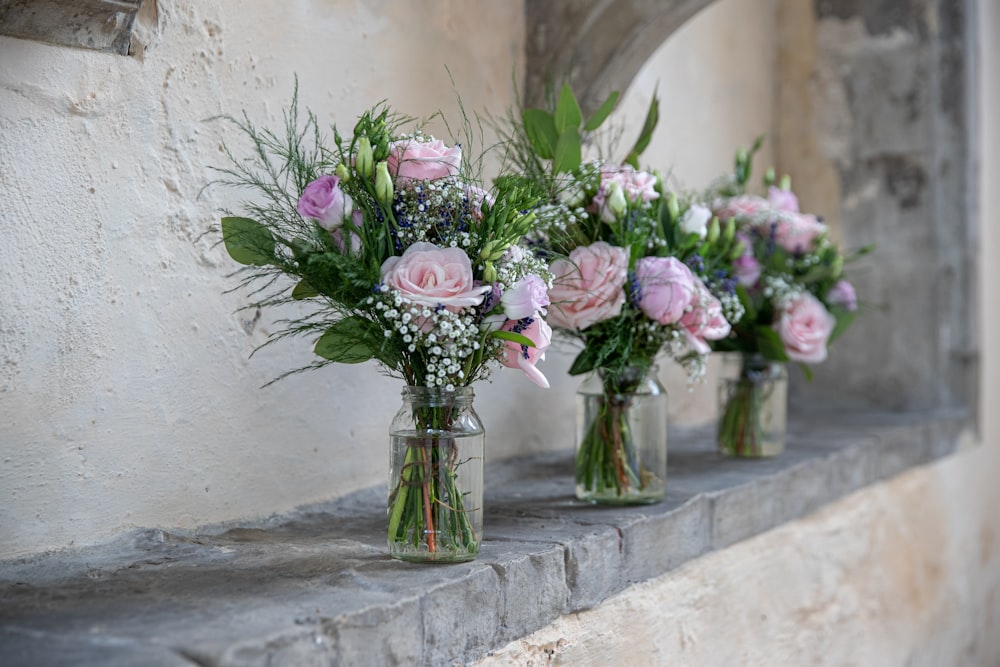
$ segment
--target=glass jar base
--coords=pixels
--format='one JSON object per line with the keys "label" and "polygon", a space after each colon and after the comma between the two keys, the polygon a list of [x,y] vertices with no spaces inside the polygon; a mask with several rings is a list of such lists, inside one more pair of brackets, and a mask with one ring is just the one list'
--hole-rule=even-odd
{"label": "glass jar base", "polygon": [[720,445],[719,450],[722,455],[728,458],[768,458],[777,456],[783,453],[785,449],[785,442],[766,442],[758,447],[739,449]]}
{"label": "glass jar base", "polygon": [[467,550],[441,550],[431,553],[425,546],[421,548],[415,547],[409,544],[405,545],[395,545],[389,544],[389,554],[391,558],[402,561],[414,563],[447,564],[467,562],[474,560],[478,554],[478,550],[471,552]]}

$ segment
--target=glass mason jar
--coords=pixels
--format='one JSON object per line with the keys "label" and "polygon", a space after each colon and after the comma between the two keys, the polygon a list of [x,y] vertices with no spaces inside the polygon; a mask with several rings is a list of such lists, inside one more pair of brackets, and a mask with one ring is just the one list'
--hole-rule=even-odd
{"label": "glass mason jar", "polygon": [[667,457],[667,425],[668,415],[667,392],[657,379],[657,367],[652,365],[647,368],[632,366],[617,374],[602,369],[591,375],[578,390],[576,470],[576,495],[578,499],[597,504],[649,504],[661,501],[665,493]]}
{"label": "glass mason jar", "polygon": [[460,387],[450,391],[438,388],[407,386],[402,393],[402,404],[390,427],[390,464],[388,506],[388,544],[390,557],[415,562],[462,562],[474,559],[480,549],[483,517],[483,479],[485,431],[473,407],[473,388]]}
{"label": "glass mason jar", "polygon": [[717,441],[720,451],[725,455],[741,457],[768,457],[778,455],[784,450],[787,418],[787,369],[785,363],[768,360],[758,354],[726,353],[723,357],[723,367],[719,382],[719,417],[717,433]]}

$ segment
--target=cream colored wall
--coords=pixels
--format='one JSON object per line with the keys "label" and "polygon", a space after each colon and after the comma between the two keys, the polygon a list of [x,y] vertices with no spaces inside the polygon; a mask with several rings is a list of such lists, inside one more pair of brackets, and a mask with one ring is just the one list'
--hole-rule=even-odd
{"label": "cream colored wall", "polygon": [[858,492],[806,518],[689,563],[674,572],[631,588],[596,608],[564,618],[479,662],[480,667],[519,664],[584,666],[614,664],[685,665],[842,665],[985,666],[1000,663],[1000,438],[1000,353],[987,334],[1000,328],[1000,266],[990,259],[1000,254],[1000,232],[991,215],[1000,205],[1000,77],[1000,6],[990,0],[979,0],[981,163],[980,282],[982,350],[979,439],[954,456]]}
{"label": "cream colored wall", "polygon": [[[225,165],[220,142],[239,144],[239,136],[211,116],[246,112],[258,123],[276,125],[298,73],[301,99],[326,123],[337,120],[349,130],[364,107],[386,97],[407,113],[421,117],[441,108],[457,119],[451,76],[469,112],[511,105],[523,51],[523,9],[520,2],[437,0],[433,3],[344,0],[244,4],[235,0],[159,1],[161,33],[141,60],[0,37],[0,271],[0,557],[101,541],[131,526],[183,527],[262,516],[385,482],[388,422],[398,406],[399,383],[380,376],[374,367],[338,367],[295,377],[262,391],[259,386],[286,370],[311,361],[308,341],[289,342],[247,357],[266,337],[273,314],[236,313],[246,294],[226,294],[234,265],[207,229],[245,193],[203,188],[214,176],[209,167]],[[542,392],[510,371],[482,404],[491,424],[538,401]],[[491,455],[504,454],[504,439],[493,438]]]}

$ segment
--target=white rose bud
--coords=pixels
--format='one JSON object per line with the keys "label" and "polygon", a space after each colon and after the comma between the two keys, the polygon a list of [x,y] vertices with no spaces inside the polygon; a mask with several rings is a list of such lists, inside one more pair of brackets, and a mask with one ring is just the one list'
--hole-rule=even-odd
{"label": "white rose bud", "polygon": [[712,213],[708,208],[694,203],[685,213],[682,217],[679,223],[680,229],[686,234],[695,233],[699,239],[706,239],[708,225],[712,218]]}

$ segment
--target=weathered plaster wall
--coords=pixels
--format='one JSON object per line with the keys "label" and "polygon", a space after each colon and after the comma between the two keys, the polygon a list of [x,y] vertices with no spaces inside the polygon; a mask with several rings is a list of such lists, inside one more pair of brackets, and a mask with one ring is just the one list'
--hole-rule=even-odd
{"label": "weathered plaster wall", "polygon": [[[260,385],[311,357],[306,341],[277,346],[247,360],[250,351],[264,340],[273,315],[235,312],[246,301],[244,293],[224,294],[236,281],[226,276],[235,266],[207,229],[244,193],[202,188],[213,178],[212,165],[224,165],[220,142],[241,146],[238,136],[211,116],[245,110],[258,123],[275,124],[292,94],[294,73],[299,75],[301,100],[327,121],[351,127],[364,107],[385,97],[415,117],[443,108],[453,119],[458,114],[447,65],[468,110],[498,110],[513,102],[514,80],[520,77],[523,25],[521,3],[455,0],[418,3],[302,0],[248,5],[230,0],[159,1],[159,33],[140,57],[131,58],[0,37],[0,357],[0,557],[104,539],[129,526],[183,527],[261,516],[382,482],[386,467],[386,427],[398,404],[398,384],[365,365],[302,375],[260,391]],[[484,418],[493,424],[535,402],[541,392],[511,372],[484,403]],[[504,439],[495,438],[491,455],[504,454]],[[517,421],[530,429],[541,416]]]}
{"label": "weathered plaster wall", "polygon": [[[150,47],[129,58],[0,37],[0,214],[6,242],[0,245],[0,360],[0,557],[101,541],[133,525],[185,528],[267,515],[384,482],[386,427],[398,405],[398,382],[378,375],[374,366],[338,367],[294,377],[261,391],[260,385],[311,358],[306,341],[290,342],[247,356],[263,340],[275,315],[237,312],[246,295],[226,293],[234,266],[207,230],[243,193],[204,187],[223,160],[220,142],[241,146],[239,137],[212,116],[245,110],[257,123],[277,123],[291,95],[293,74],[299,75],[301,104],[317,111],[322,121],[350,127],[363,107],[384,97],[411,115],[428,115],[440,107],[452,120],[458,116],[448,67],[467,110],[500,113],[513,102],[514,81],[521,78],[524,29],[520,3],[436,1],[431,12],[424,3],[296,1],[247,9],[231,0],[194,1],[159,2],[158,34],[142,36]],[[728,131],[688,141],[701,127],[676,128],[689,115],[667,89],[680,89],[687,106],[728,108],[748,92],[729,85],[726,61],[739,49],[765,52],[743,75],[761,91],[774,84],[767,12],[774,0],[729,0],[700,31],[682,42],[683,51],[663,52],[622,101],[622,116],[641,120],[652,87],[659,79],[665,117],[647,159],[693,185],[706,173],[727,169],[733,143],[754,135],[770,115],[758,94],[752,111],[731,120]],[[494,383],[478,386],[477,407],[490,432],[488,456],[494,458],[572,445],[577,380],[565,374],[575,350],[558,348],[544,365],[553,389],[543,393],[512,371],[497,372]],[[685,419],[698,394],[688,394],[680,376],[664,364],[676,419]],[[711,45],[718,30],[732,38],[730,51]],[[696,69],[687,55],[698,48],[703,54]]]}
{"label": "weathered plaster wall", "polygon": [[[634,587],[594,609],[568,617],[501,650],[478,664],[569,665],[637,664],[678,665],[953,665],[990,666],[1000,663],[1000,514],[1000,413],[1000,352],[986,344],[981,356],[979,440],[952,457],[859,492],[807,518],[694,561],[672,573]],[[1000,267],[989,259],[1000,252],[1000,231],[989,216],[1000,204],[1000,80],[1000,46],[993,37],[1000,32],[1000,6],[988,0],[975,3],[979,15],[980,175],[971,187],[980,197],[978,302],[981,336],[1000,327]],[[822,173],[813,192],[823,197]],[[801,9],[801,3],[791,1],[784,8]]]}

